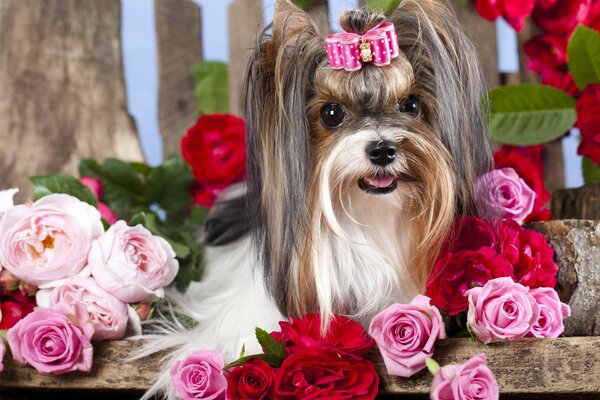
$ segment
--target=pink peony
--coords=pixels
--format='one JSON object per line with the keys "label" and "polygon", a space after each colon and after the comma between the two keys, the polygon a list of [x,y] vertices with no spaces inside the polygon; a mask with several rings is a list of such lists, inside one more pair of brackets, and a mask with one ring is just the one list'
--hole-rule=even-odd
{"label": "pink peony", "polygon": [[513,220],[521,223],[532,211],[534,206],[536,194],[512,168],[500,168],[487,173],[479,177],[475,185],[475,198],[481,208],[491,206],[503,220]]}
{"label": "pink peony", "polygon": [[170,368],[170,373],[174,390],[177,396],[184,400],[199,399],[207,399],[211,400],[226,399],[227,378],[225,376],[223,371],[224,365],[224,360],[216,350],[200,350],[192,353],[185,359],[180,361],[176,361]]}
{"label": "pink peony", "polygon": [[100,286],[122,301],[127,303],[151,301],[164,297],[164,287],[172,282],[177,274],[179,267],[173,249],[166,240],[153,234],[141,225],[130,227],[123,221],[119,221],[113,225],[98,239],[92,245],[88,261],[92,274]]}
{"label": "pink peony", "polygon": [[104,231],[98,210],[70,195],[60,194],[51,194],[30,205],[18,205],[9,209],[0,223],[0,261],[3,266],[19,279],[37,286],[76,275],[83,269],[87,262],[87,256],[93,239],[99,237]]}
{"label": "pink peony", "polygon": [[494,375],[487,365],[487,361],[484,353],[471,358],[465,363],[461,365],[447,365],[438,370],[433,379],[431,389],[430,398],[433,400],[472,400],[476,399],[485,400],[493,400],[499,398],[499,389]]}
{"label": "pink peony", "polygon": [[75,325],[62,313],[52,309],[39,308],[20,321],[12,328],[8,330],[7,338],[14,359],[21,363],[27,363],[33,366],[38,372],[58,374],[77,370],[88,371],[92,368],[93,349],[90,341],[93,334],[93,328],[88,323],[82,328]]}
{"label": "pink peony", "polygon": [[108,206],[108,205],[100,201],[100,197],[102,192],[102,184],[100,180],[92,177],[85,176],[80,179],[81,183],[90,189],[94,195],[98,200],[97,207],[101,215],[101,217],[111,224],[113,224],[117,221],[117,217],[113,214],[112,210]]}
{"label": "pink peony", "polygon": [[52,289],[38,292],[37,297],[37,302],[39,306],[46,307],[51,307],[61,303],[68,306],[76,304],[83,305],[87,314],[85,318],[92,323],[95,331],[93,337],[94,340],[120,339],[124,337],[128,321],[128,312],[127,305],[99,286],[95,279],[88,277],[76,277]]}
{"label": "pink peony", "polygon": [[6,348],[4,342],[2,338],[0,338],[0,372],[2,372],[4,370],[3,359],[5,355],[6,351]]}
{"label": "pink peony", "polygon": [[433,354],[434,343],[438,338],[443,340],[446,336],[444,324],[437,308],[430,305],[430,298],[418,294],[409,304],[394,304],[385,309],[373,318],[370,325],[369,333],[375,340],[378,346],[389,374],[404,377],[410,377],[425,367],[425,359]]}
{"label": "pink peony", "polygon": [[570,315],[571,311],[569,306],[561,302],[556,291],[552,288],[542,287],[530,291],[531,296],[536,300],[540,310],[540,314],[538,320],[534,324],[527,335],[540,338],[557,338],[564,330],[563,320]]}
{"label": "pink peony", "polygon": [[512,278],[503,277],[490,280],[482,287],[475,287],[467,291],[469,306],[467,317],[467,322],[475,336],[484,343],[496,342],[504,339],[515,340],[525,337],[540,317],[540,310],[536,301],[530,293],[528,288],[518,283],[514,282]]}

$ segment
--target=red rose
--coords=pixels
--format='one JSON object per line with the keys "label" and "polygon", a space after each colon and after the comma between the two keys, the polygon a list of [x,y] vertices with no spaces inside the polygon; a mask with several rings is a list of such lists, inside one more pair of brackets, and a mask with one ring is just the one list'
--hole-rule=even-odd
{"label": "red rose", "polygon": [[201,184],[195,181],[190,188],[190,191],[192,195],[194,204],[202,206],[209,208],[213,205],[216,198],[223,189],[216,189],[210,188]]}
{"label": "red rose", "polygon": [[578,97],[580,92],[573,79],[571,73],[565,70],[560,69],[558,70],[548,70],[543,73],[541,81],[542,84],[554,87],[563,91],[569,94],[574,97]]}
{"label": "red rose", "polygon": [[591,6],[587,21],[586,20],[586,25],[597,31],[600,31],[600,2],[596,1],[591,5]]}
{"label": "red rose", "polygon": [[519,235],[519,258],[517,263],[514,268],[515,281],[530,288],[545,287],[549,287],[553,288],[556,284],[556,274],[558,270],[558,266],[554,263],[554,253],[553,249],[547,242],[543,235],[535,231],[526,229],[522,229]]}
{"label": "red rose", "polygon": [[302,399],[318,399],[339,400],[362,399],[360,400],[374,399],[378,392],[379,378],[372,362],[359,357],[349,356],[340,357],[327,353],[295,353],[287,357],[276,374],[275,389],[275,398],[283,400]]}
{"label": "red rose", "polygon": [[519,249],[520,245],[519,238],[519,234],[523,229],[520,224],[512,220],[502,222],[502,225],[500,229],[498,245],[498,253],[507,260],[511,265],[515,265],[518,261],[519,257]]}
{"label": "red rose", "polygon": [[559,0],[537,0],[536,3],[536,7],[539,7],[543,9],[547,9],[554,6],[557,2]]}
{"label": "red rose", "polygon": [[352,354],[358,356],[362,356],[368,352],[374,347],[375,343],[360,324],[346,317],[337,315],[332,318],[327,331],[323,337],[321,334],[321,320],[319,314],[308,314],[300,319],[290,318],[290,322],[280,322],[281,332],[283,338],[286,342],[286,352],[290,354],[309,351],[319,352],[325,352],[337,354]]}
{"label": "red rose", "polygon": [[544,185],[543,176],[543,164],[531,161],[530,157],[525,156],[519,148],[511,146],[503,146],[500,150],[494,153],[496,168],[513,168],[517,173],[536,194],[536,197],[532,213],[524,220],[527,222],[545,220],[549,220],[549,211],[545,211],[544,207],[550,199],[550,194]]}
{"label": "red rose", "polygon": [[538,6],[534,10],[532,14],[533,20],[539,27],[548,32],[562,34],[570,34],[577,25],[586,21],[591,5],[591,0],[560,0],[555,3],[554,6],[546,8]]}
{"label": "red rose", "polygon": [[535,0],[475,0],[475,8],[480,16],[491,21],[495,21],[498,17],[502,16],[516,31],[521,31],[525,23],[526,17],[530,15],[535,5]]}
{"label": "red rose", "polygon": [[194,176],[199,183],[213,191],[223,189],[232,183],[243,179],[245,172],[246,155],[245,140],[245,124],[243,120],[232,115],[224,114],[214,114],[201,116],[196,124],[188,130],[186,136],[182,138],[181,149],[183,157],[187,163],[191,165]]}
{"label": "red rose", "polygon": [[526,64],[529,69],[543,75],[546,71],[559,69],[565,67],[567,63],[567,38],[561,35],[547,34],[543,34],[533,37],[524,43],[524,51],[528,58]]}
{"label": "red rose", "polygon": [[468,300],[463,294],[474,286],[482,286],[491,279],[501,277],[513,277],[513,266],[502,256],[497,254],[495,249],[488,247],[483,247],[476,251],[464,250],[454,253],[447,253],[437,261],[426,283],[426,295],[431,298],[432,304],[451,315],[456,315],[468,309]]}
{"label": "red rose", "polygon": [[580,129],[581,139],[577,152],[581,155],[587,157],[597,164],[600,164],[600,84],[589,84],[584,90],[577,102],[576,106],[578,119],[577,123]]}
{"label": "red rose", "polygon": [[275,374],[271,366],[261,359],[254,358],[244,364],[233,369],[227,378],[227,396],[228,400],[241,400],[245,399],[260,400],[273,399],[273,385]]}
{"label": "red rose", "polygon": [[487,221],[478,217],[468,216],[464,216],[455,218],[451,233],[441,253],[450,252],[455,253],[464,250],[469,250],[476,251],[483,247],[494,247],[496,242],[496,234],[492,225]]}
{"label": "red rose", "polygon": [[[25,300],[18,298],[2,302],[0,305],[0,330],[6,330],[11,328],[18,322],[33,311],[35,305],[35,298],[31,297],[22,296]],[[20,296],[17,292],[15,296],[19,297]]]}

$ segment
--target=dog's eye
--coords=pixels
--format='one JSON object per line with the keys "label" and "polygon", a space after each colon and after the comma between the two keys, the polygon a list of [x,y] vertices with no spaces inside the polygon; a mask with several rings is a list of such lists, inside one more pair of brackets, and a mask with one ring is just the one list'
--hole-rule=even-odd
{"label": "dog's eye", "polygon": [[411,114],[415,116],[419,116],[420,110],[419,103],[415,95],[411,95],[405,99],[398,102],[398,111]]}
{"label": "dog's eye", "polygon": [[321,108],[320,114],[321,122],[323,126],[329,129],[333,129],[338,127],[343,124],[346,118],[346,113],[345,108],[341,104],[335,103],[328,103]]}

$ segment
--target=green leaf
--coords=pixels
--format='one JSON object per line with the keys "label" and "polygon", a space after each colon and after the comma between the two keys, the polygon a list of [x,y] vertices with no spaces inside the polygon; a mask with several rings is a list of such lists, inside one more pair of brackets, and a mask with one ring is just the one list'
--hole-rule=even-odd
{"label": "green leaf", "polygon": [[438,371],[440,368],[440,367],[439,363],[438,363],[430,357],[426,357],[425,359],[426,365],[427,368],[432,375],[435,375]]}
{"label": "green leaf", "polygon": [[244,357],[246,349],[245,346],[245,345],[244,343],[240,352],[240,356],[239,356],[240,358]]}
{"label": "green leaf", "polygon": [[136,172],[145,177],[149,175],[149,174],[155,169],[147,164],[139,162],[130,162],[129,164]]}
{"label": "green leaf", "polygon": [[293,4],[294,3],[299,7],[306,10],[307,9],[312,7],[318,3],[319,3],[320,0],[293,0]]}
{"label": "green leaf", "polygon": [[579,25],[574,32],[569,42],[568,51],[569,69],[578,88],[582,90],[590,83],[600,83],[600,34],[593,29]]}
{"label": "green leaf", "polygon": [[398,6],[402,0],[366,0],[365,8],[370,10],[382,12],[387,15],[391,14]]}
{"label": "green leaf", "polygon": [[468,6],[468,0],[458,0],[459,4],[461,4],[463,6]]}
{"label": "green leaf", "polygon": [[582,157],[582,167],[584,182],[588,185],[600,182],[600,166],[597,165],[592,161],[586,157]]}
{"label": "green leaf", "polygon": [[147,176],[146,185],[144,195],[148,203],[158,203],[160,207],[169,213],[181,213],[191,205],[192,201],[192,197],[190,193],[190,187],[194,181],[194,178],[189,167],[181,157],[174,157],[167,160],[161,165],[153,169]]}
{"label": "green leaf", "polygon": [[276,368],[280,367],[282,362],[279,358],[271,354],[254,354],[252,355],[244,356],[224,366],[225,370],[233,368],[237,366],[241,366],[252,359],[256,358],[264,360],[266,362],[270,365]]}
{"label": "green leaf", "polygon": [[55,193],[61,193],[71,195],[97,208],[97,200],[91,190],[84,185],[77,179],[71,176],[65,175],[49,175],[47,176],[39,176],[31,177],[30,180],[34,187],[34,201],[48,195]]}
{"label": "green leaf", "polygon": [[81,177],[87,176],[96,178],[101,179],[103,174],[102,167],[94,159],[88,158],[83,158],[79,164],[79,173]]}
{"label": "green leaf", "polygon": [[535,84],[520,84],[495,88],[489,92],[491,111],[491,123],[490,132],[492,139],[500,143],[525,146],[539,144],[551,141],[560,137],[573,126],[576,120],[575,99],[559,89],[547,86]]}
{"label": "green leaf", "polygon": [[274,338],[266,331],[262,329],[257,327],[255,331],[257,340],[267,354],[271,354],[277,357],[279,357],[282,361],[285,357],[285,344],[279,342]]}
{"label": "green leaf", "polygon": [[198,102],[199,115],[218,113],[227,113],[229,110],[228,77],[227,65],[221,62],[211,61],[203,61],[194,65],[191,72],[195,82],[194,94]]}

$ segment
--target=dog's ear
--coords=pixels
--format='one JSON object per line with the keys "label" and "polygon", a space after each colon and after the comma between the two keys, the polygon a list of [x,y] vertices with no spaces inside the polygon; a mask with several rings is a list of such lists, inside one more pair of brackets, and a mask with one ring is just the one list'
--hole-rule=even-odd
{"label": "dog's ear", "polygon": [[309,15],[289,0],[276,0],[273,19],[272,34],[272,39],[275,44],[280,45],[284,43],[289,38],[297,35],[303,32],[310,34],[317,34],[317,29]]}

